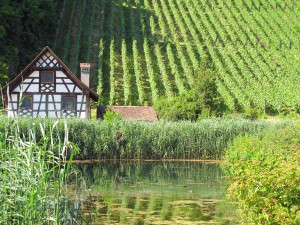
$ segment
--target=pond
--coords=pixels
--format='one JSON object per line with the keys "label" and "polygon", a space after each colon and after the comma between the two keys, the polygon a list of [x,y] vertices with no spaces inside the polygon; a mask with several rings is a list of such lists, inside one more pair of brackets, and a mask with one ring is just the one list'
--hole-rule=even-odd
{"label": "pond", "polygon": [[236,215],[237,204],[226,199],[226,191],[227,185],[221,169],[217,163],[186,162],[119,162],[105,161],[107,162],[80,164],[73,165],[73,176],[77,178],[67,187],[67,194],[70,200],[70,204],[73,209],[72,214],[77,214],[77,222],[80,224],[239,224]]}

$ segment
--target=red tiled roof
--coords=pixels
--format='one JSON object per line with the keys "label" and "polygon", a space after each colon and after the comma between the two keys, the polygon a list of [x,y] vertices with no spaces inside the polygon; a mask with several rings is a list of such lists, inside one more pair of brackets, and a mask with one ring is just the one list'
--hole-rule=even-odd
{"label": "red tiled roof", "polygon": [[145,121],[149,121],[151,122],[156,121],[158,120],[156,112],[154,108],[149,106],[107,106],[106,109],[110,109],[112,111],[119,113],[123,118],[132,120]]}

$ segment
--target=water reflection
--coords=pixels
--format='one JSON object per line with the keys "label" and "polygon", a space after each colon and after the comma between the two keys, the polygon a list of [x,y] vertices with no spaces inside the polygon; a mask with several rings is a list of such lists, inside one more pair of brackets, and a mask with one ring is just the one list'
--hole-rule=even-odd
{"label": "water reflection", "polygon": [[74,221],[77,224],[238,224],[237,220],[235,216],[236,204],[229,202],[226,198],[226,185],[222,177],[222,172],[218,164],[211,164],[195,162],[149,162],[145,163],[131,162],[103,162],[95,164],[82,164],[73,166],[74,176],[73,182],[67,188],[67,194],[73,207]]}

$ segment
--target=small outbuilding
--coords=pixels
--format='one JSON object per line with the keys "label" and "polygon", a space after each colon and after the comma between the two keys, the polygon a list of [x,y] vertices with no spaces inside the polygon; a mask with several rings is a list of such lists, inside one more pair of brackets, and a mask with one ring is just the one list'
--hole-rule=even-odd
{"label": "small outbuilding", "polygon": [[149,106],[99,106],[97,110],[97,118],[103,119],[104,113],[105,115],[106,110],[109,110],[115,112],[121,116],[122,118],[130,120],[142,121],[146,121],[153,122],[158,120],[157,115],[157,114],[154,108]]}
{"label": "small outbuilding", "polygon": [[48,46],[43,49],[31,63],[14,79],[10,83],[4,87],[3,92],[5,99],[5,106],[8,117],[28,117],[71,118],[90,118],[91,113],[90,106],[90,100],[98,101],[98,94],[89,88],[90,64],[86,63],[81,63],[81,80],[74,75],[70,70]]}

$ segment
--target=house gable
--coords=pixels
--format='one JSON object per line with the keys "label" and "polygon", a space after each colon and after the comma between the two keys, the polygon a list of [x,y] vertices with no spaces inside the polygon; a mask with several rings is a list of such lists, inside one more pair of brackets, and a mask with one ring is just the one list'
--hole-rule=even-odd
{"label": "house gable", "polygon": [[77,78],[57,56],[53,52],[49,47],[46,47],[22,72],[5,87],[3,92],[6,96],[6,105],[8,116],[12,117],[21,116],[44,117],[53,117],[57,118],[66,117],[70,117],[85,118],[90,116],[90,97],[97,102],[98,95]]}
{"label": "house gable", "polygon": [[[41,52],[23,71],[6,86],[4,87],[3,92],[5,95],[7,92],[17,92],[24,91],[24,84],[27,88],[28,84],[33,84],[33,90],[36,91],[37,87],[37,81],[40,80],[40,75],[41,71],[55,71],[55,77],[62,83],[57,83],[58,92],[63,90],[62,87],[67,84],[71,85],[72,84],[76,86],[71,86],[70,89],[63,89],[65,90],[69,90],[68,92],[75,89],[77,92],[79,88],[84,94],[89,95],[94,101],[98,101],[98,95],[75,76],[69,69],[58,57],[47,45]],[[38,90],[43,90],[46,92],[54,92],[52,85],[45,84],[43,88]],[[23,84],[23,90],[22,86]]]}

